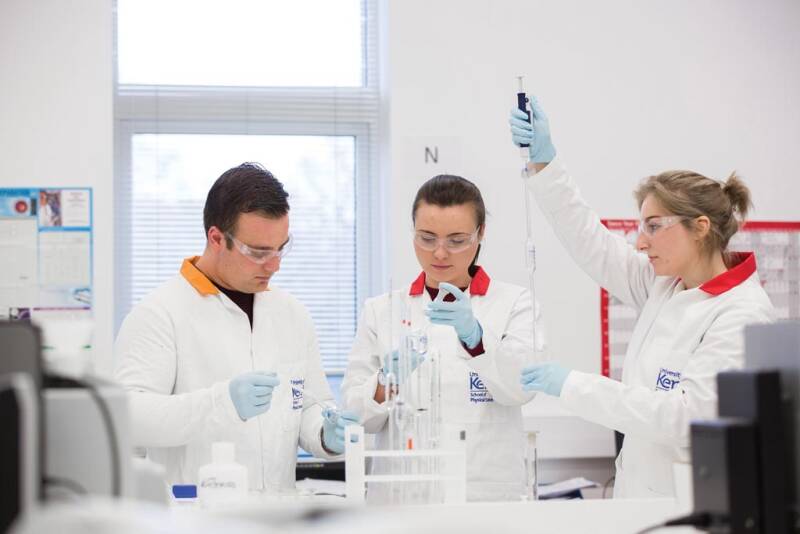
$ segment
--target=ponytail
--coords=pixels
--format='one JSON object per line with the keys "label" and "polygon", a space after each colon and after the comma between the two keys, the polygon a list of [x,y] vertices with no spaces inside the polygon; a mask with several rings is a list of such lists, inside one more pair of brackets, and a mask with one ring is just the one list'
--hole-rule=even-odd
{"label": "ponytail", "polygon": [[747,217],[748,212],[753,206],[751,198],[751,194],[749,189],[734,171],[729,177],[723,186],[723,191],[731,203],[732,211],[738,215],[738,219],[743,222]]}

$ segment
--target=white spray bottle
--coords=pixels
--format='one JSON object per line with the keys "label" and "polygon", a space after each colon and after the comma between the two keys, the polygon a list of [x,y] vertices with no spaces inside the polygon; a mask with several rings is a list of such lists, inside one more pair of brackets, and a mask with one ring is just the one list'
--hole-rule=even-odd
{"label": "white spray bottle", "polygon": [[248,492],[248,483],[247,468],[235,462],[235,447],[233,442],[213,442],[212,447],[212,463],[199,467],[197,489],[200,505],[204,508],[211,508],[233,504],[243,501]]}

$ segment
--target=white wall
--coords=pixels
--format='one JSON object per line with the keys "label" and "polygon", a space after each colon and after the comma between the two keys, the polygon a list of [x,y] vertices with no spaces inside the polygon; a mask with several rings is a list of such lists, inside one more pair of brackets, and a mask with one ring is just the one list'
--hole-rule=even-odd
{"label": "white wall", "polygon": [[101,371],[107,370],[111,362],[113,293],[112,128],[112,0],[1,0],[0,5],[0,187],[26,187],[90,186],[94,193],[94,267],[95,358]]}
{"label": "white wall", "polygon": [[[650,2],[615,0],[598,3],[577,1],[399,0],[386,2],[388,59],[384,65],[390,100],[391,246],[394,285],[411,280],[418,270],[410,244],[410,204],[417,187],[431,175],[445,171],[464,174],[481,186],[491,213],[483,262],[495,278],[526,284],[523,256],[524,228],[518,153],[510,144],[505,117],[514,104],[515,76],[525,74],[528,90],[538,95],[551,119],[556,146],[578,180],[587,199],[603,217],[636,217],[630,192],[641,177],[667,168],[688,167],[721,179],[737,168],[752,187],[757,207],[754,219],[797,219],[800,182],[792,176],[800,166],[800,101],[800,4],[794,0],[734,0]],[[112,5],[110,0],[3,0],[0,4],[0,186],[90,186],[94,188],[96,353],[100,368],[108,368],[113,335]],[[598,289],[572,265],[537,212],[539,264],[537,291],[545,310],[551,349],[564,361],[582,370],[599,370]],[[440,146],[440,165],[422,164],[425,143]]]}
{"label": "white wall", "polygon": [[[481,0],[389,0],[388,73],[390,91],[393,278],[395,286],[412,279],[419,271],[410,243],[410,206],[417,187],[428,177],[447,171],[473,179],[483,191],[490,215],[482,262],[493,277],[527,286],[523,249],[525,234],[520,159],[508,133],[507,114],[515,104],[516,76],[524,74],[528,91],[537,94],[550,119],[556,147],[580,185],[586,200],[605,218],[634,218],[637,214],[631,193],[640,178],[669,168],[689,168],[722,180],[736,168],[752,188],[756,206],[753,219],[800,220],[800,182],[795,175],[800,166],[800,3],[795,0],[735,0],[647,2],[636,0],[579,1]],[[550,346],[556,357],[577,369],[598,372],[600,364],[599,290],[566,256],[536,208],[538,260],[537,293],[544,310]],[[439,144],[439,165],[423,164],[424,144]]]}

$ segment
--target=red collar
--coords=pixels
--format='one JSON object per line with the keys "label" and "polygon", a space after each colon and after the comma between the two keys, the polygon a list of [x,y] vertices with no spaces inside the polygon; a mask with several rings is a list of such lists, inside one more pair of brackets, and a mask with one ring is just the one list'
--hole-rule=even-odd
{"label": "red collar", "polygon": [[[487,293],[491,280],[482,267],[479,267],[472,278],[469,288],[470,295],[474,295],[483,296]],[[411,285],[409,292],[409,296],[417,296],[422,295],[425,287],[426,276],[424,270]]]}
{"label": "red collar", "polygon": [[756,270],[756,260],[753,252],[736,252],[730,254],[734,265],[723,273],[699,286],[699,289],[711,295],[716,296],[721,294],[737,286],[749,278]]}

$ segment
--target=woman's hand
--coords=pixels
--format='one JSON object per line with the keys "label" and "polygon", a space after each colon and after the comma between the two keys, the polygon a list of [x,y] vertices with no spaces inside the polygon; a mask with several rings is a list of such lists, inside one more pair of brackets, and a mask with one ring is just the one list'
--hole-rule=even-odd
{"label": "woman's hand", "polygon": [[556,397],[560,396],[564,384],[571,371],[563,366],[555,362],[547,362],[545,363],[535,364],[524,368],[521,373],[520,381],[524,391],[539,391]]}
{"label": "woman's hand", "polygon": [[[472,311],[469,296],[451,284],[442,282],[439,286],[439,293],[436,299],[428,305],[425,313],[433,324],[448,325],[454,328],[459,338],[467,347],[472,348],[478,345],[482,337],[482,330]],[[444,297],[447,292],[455,297],[455,302],[444,302]]]}
{"label": "woman's hand", "polygon": [[512,109],[509,121],[511,128],[512,140],[516,146],[528,145],[529,158],[531,163],[546,164],[553,160],[556,154],[555,148],[552,142],[550,133],[549,122],[537,99],[531,95],[531,110],[533,117],[533,125],[529,121],[526,113],[516,108]]}

